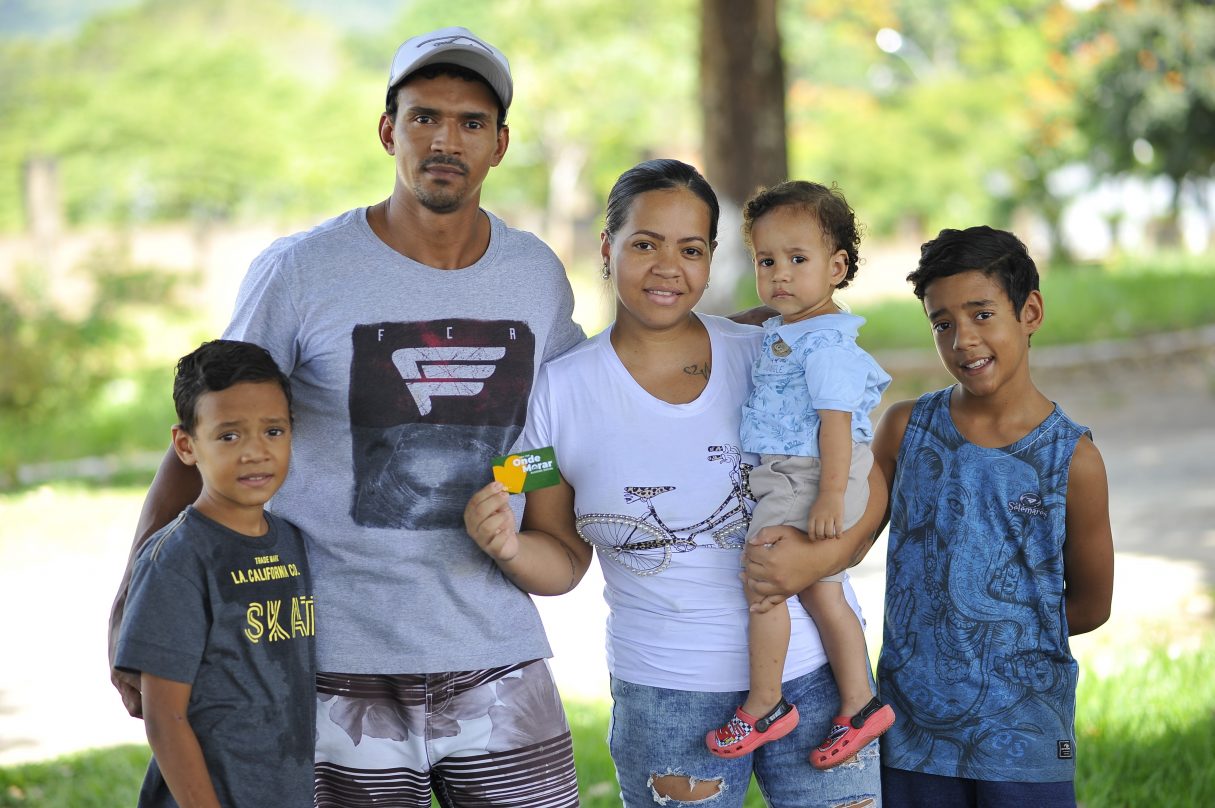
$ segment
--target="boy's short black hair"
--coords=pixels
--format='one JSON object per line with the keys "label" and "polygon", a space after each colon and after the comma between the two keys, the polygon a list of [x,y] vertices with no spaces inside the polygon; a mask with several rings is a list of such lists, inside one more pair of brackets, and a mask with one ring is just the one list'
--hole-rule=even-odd
{"label": "boy's short black hair", "polygon": [[253,343],[230,340],[215,340],[204,343],[192,352],[179,360],[176,366],[173,397],[180,428],[190,435],[194,434],[197,404],[202,394],[221,391],[242,382],[273,382],[278,384],[286,397],[289,413],[292,405],[291,381],[281,371],[268,351]]}
{"label": "boy's short black hair", "polygon": [[970,271],[978,271],[995,280],[1004,290],[1011,302],[1017,319],[1030,293],[1039,289],[1039,273],[1023,242],[1010,232],[994,229],[988,226],[975,226],[964,230],[942,229],[937,237],[923,244],[918,267],[905,279],[913,284],[914,292],[919,300],[923,301],[927,287],[934,280]]}
{"label": "boy's short black hair", "polygon": [[399,105],[398,96],[400,88],[416,78],[433,79],[442,76],[457,78],[482,84],[489,90],[497,103],[498,113],[496,124],[498,131],[506,126],[506,109],[497,93],[485,78],[471,69],[451,63],[436,63],[421,67],[405,76],[389,88],[386,95],[385,113],[395,125]]}
{"label": "boy's short black hair", "polygon": [[856,220],[854,212],[836,183],[829,187],[813,182],[795,180],[782,182],[761,190],[744,204],[742,232],[746,247],[755,255],[752,235],[755,223],[764,215],[779,208],[790,207],[802,210],[817,222],[833,255],[840,250],[846,251],[848,262],[846,274],[836,288],[845,289],[857,273],[859,260],[858,250],[861,239],[861,228]]}

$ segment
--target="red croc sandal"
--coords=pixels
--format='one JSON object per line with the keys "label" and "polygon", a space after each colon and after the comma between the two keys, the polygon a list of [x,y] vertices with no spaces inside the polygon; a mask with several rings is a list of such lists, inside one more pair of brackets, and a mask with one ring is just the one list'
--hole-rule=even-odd
{"label": "red croc sandal", "polygon": [[783,737],[795,729],[799,721],[798,709],[783,699],[764,716],[758,719],[737,708],[735,715],[725,726],[707,733],[705,741],[710,753],[723,758],[736,758],[750,753],[765,744]]}
{"label": "red croc sandal", "polygon": [[809,756],[810,763],[817,769],[828,769],[853,758],[859,751],[890,728],[894,724],[895,716],[892,708],[874,698],[853,717],[837,716],[827,737]]}

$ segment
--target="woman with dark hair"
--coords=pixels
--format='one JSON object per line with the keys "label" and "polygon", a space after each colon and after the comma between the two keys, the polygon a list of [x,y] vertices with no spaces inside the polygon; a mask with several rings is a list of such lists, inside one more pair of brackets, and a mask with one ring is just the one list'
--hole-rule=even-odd
{"label": "woman with dark hair", "polygon": [[676,160],[651,160],[624,172],[611,191],[601,243],[604,278],[615,286],[616,320],[610,327],[545,365],[533,392],[519,450],[554,446],[562,478],[560,484],[528,493],[521,527],[517,529],[504,486],[494,482],[473,496],[464,514],[468,532],[518,586],[534,594],[559,594],[573,588],[588,567],[591,547],[598,548],[609,609],[607,645],[613,703],[609,743],[626,807],[714,799],[714,806],[741,806],[753,771],[770,806],[877,805],[880,789],[876,745],[863,751],[859,764],[823,774],[808,766],[803,755],[829,727],[839,698],[815,626],[795,599],[789,607],[793,631],[784,676],[784,694],[803,716],[797,730],[745,757],[724,761],[707,752],[702,727],[729,719],[748,687],[747,600],[738,573],[752,503],[745,480],[756,458],[739,451],[740,413],[750,389],[750,368],[762,337],[760,329],[692,311],[707,285],[720,208],[711,187],[695,169]]}

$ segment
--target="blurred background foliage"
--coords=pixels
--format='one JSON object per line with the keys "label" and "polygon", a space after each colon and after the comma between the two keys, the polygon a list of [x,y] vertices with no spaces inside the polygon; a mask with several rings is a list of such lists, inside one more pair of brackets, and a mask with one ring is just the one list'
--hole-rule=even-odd
{"label": "blurred background foliage", "polygon": [[[694,0],[419,0],[395,4],[307,2],[303,0],[118,0],[43,4],[7,0],[0,51],[0,229],[22,228],[21,170],[31,156],[53,157],[60,167],[67,220],[73,224],[328,214],[381,197],[392,181],[374,136],[389,55],[407,33],[459,22],[491,39],[511,57],[517,81],[510,156],[486,190],[490,206],[542,212],[544,228],[563,216],[591,220],[618,172],[646,155],[672,153],[694,158],[701,144],[696,84],[700,4]],[[1054,170],[1083,163],[1095,177],[1167,176],[1179,201],[1188,192],[1206,206],[1215,154],[1215,9],[1209,4],[1159,0],[1116,0],[1095,5],[1055,0],[869,0],[843,5],[827,0],[784,0],[776,4],[786,66],[790,175],[841,180],[876,236],[907,230],[919,236],[960,221],[1008,224],[1020,208],[1055,226],[1067,195],[1048,181]]]}
{"label": "blurred background foliage", "polygon": [[[1210,254],[1215,150],[1215,6],[1174,0],[860,0],[847,4],[818,0],[378,0],[0,0],[0,362],[0,487],[21,463],[148,445],[140,430],[172,422],[165,385],[171,360],[219,329],[243,265],[208,287],[203,259],[136,256],[135,235],[159,227],[185,228],[204,254],[215,234],[259,225],[269,230],[260,242],[389,194],[393,174],[375,136],[389,57],[403,37],[443,25],[464,24],[508,53],[516,79],[510,153],[485,186],[484,203],[518,226],[538,231],[567,262],[580,300],[603,295],[591,278],[602,202],[617,174],[642,158],[669,154],[705,166],[706,140],[753,115],[739,97],[737,112],[703,119],[704,66],[721,55],[702,45],[705,15],[753,15],[780,32],[786,126],[788,175],[840,183],[868,229],[862,253],[893,243],[914,263],[916,245],[942,227],[986,223],[1016,229],[1051,273],[1085,263],[1081,291],[1105,283],[1104,301],[1137,297],[1129,315],[1102,317],[1100,334],[1073,327],[1065,339],[1128,335],[1215,322]],[[899,301],[871,332],[869,347],[926,345],[914,301]],[[1187,307],[1164,305],[1175,284],[1133,279],[1161,264],[1185,265]],[[31,215],[30,189],[35,176],[51,176],[50,225]],[[97,244],[65,267],[61,244],[84,233],[98,233]],[[91,435],[106,436],[88,445],[60,426],[67,411]],[[124,430],[113,421],[124,406],[142,417]],[[746,304],[750,281],[741,276],[732,302]],[[1186,312],[1182,320],[1137,315],[1139,311]],[[746,54],[756,43],[737,41],[725,48]]]}

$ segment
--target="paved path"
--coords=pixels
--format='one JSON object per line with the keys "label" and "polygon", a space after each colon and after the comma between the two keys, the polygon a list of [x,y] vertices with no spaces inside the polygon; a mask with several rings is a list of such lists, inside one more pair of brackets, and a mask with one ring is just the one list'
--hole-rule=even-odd
{"label": "paved path", "polygon": [[[1100,669],[1126,663],[1146,620],[1154,636],[1184,640],[1197,631],[1210,631],[1210,589],[1215,586],[1215,365],[1209,353],[1178,359],[1040,373],[1038,383],[1078,421],[1091,426],[1108,465],[1117,556],[1116,602],[1112,624],[1074,643],[1088,666]],[[125,560],[140,497],[132,495],[89,517],[89,541],[61,539],[15,515],[0,513],[0,646],[5,652],[0,670],[0,766],[47,758],[91,747],[143,741],[142,723],[127,717],[108,681],[104,640],[109,601]],[[564,693],[573,698],[605,698],[607,679],[604,663],[602,581],[594,567],[585,582],[572,594],[539,602],[556,654],[553,665]],[[871,642],[879,639],[884,545],[880,543],[855,572],[856,585],[870,622]],[[48,489],[29,507],[51,512],[68,507]]]}

